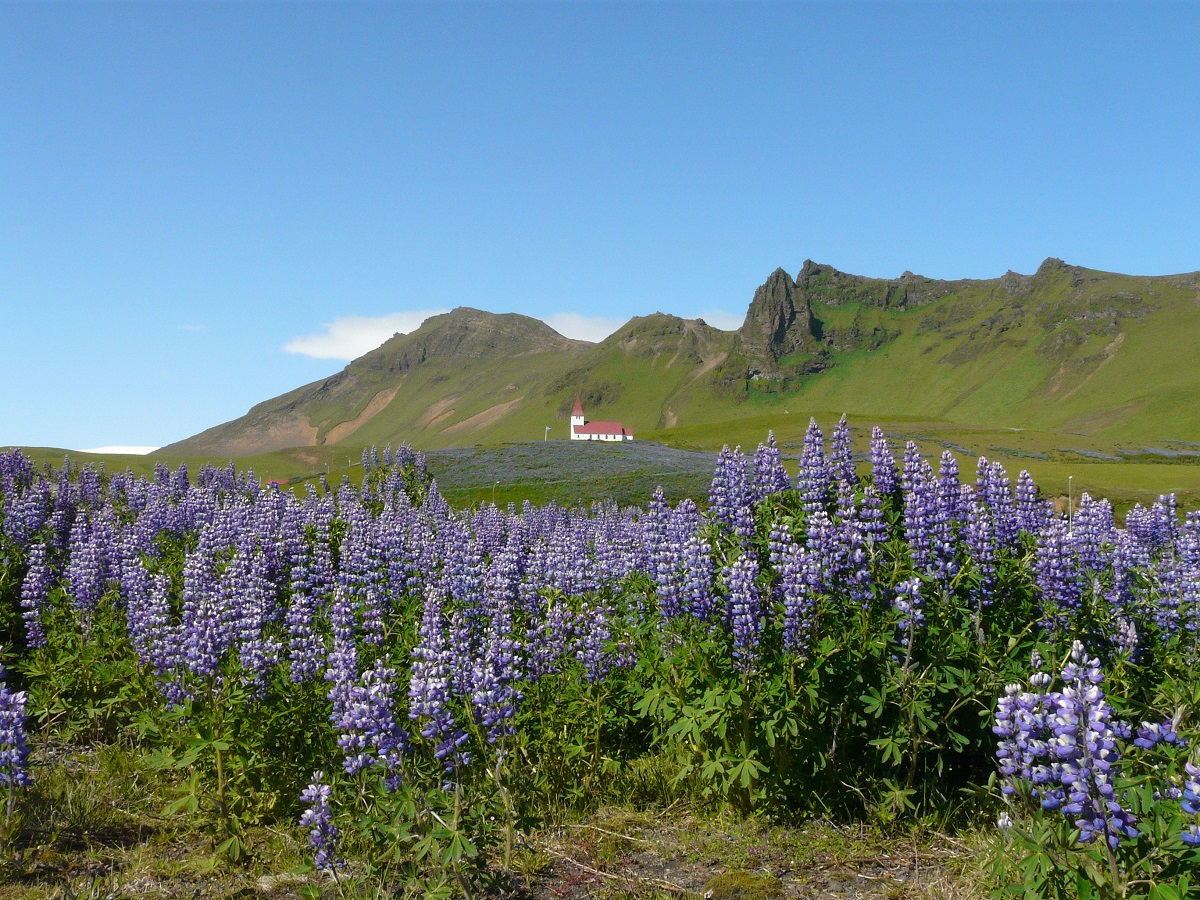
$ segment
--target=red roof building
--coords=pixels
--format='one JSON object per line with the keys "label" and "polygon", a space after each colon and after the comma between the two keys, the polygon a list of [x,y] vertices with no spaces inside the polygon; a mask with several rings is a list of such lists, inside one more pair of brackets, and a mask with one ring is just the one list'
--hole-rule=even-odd
{"label": "red roof building", "polygon": [[580,398],[577,394],[571,417],[571,425],[570,440],[596,440],[614,442],[633,441],[633,433],[625,429],[621,422],[615,421],[608,421],[586,422]]}

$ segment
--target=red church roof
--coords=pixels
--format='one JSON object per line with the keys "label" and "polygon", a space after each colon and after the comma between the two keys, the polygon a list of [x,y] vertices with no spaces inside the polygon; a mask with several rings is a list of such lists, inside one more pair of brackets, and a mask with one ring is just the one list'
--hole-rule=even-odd
{"label": "red church roof", "polygon": [[574,433],[579,434],[618,435],[633,434],[624,429],[622,423],[614,421],[599,421],[597,422],[589,422],[583,426],[574,426]]}
{"label": "red church roof", "polygon": [[574,409],[573,407],[572,416],[582,416],[584,415],[581,403],[580,397],[577,393],[575,400]]}

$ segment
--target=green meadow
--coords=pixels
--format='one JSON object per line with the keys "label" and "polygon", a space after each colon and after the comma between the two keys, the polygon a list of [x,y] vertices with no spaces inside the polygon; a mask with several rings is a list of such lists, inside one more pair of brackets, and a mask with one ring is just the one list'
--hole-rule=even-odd
{"label": "green meadow", "polygon": [[[793,473],[811,415],[828,437],[841,414],[789,407],[721,422],[645,432],[631,444],[607,446],[559,440],[493,443],[470,447],[426,450],[429,468],[447,499],[456,504],[552,502],[569,505],[605,499],[624,504],[642,503],[660,484],[669,498],[705,500],[716,453],[724,444],[751,452],[772,430]],[[1181,441],[1126,442],[1090,435],[1015,428],[989,428],[932,420],[854,416],[848,418],[863,471],[872,426],[882,427],[898,458],[906,440],[914,440],[925,456],[934,457],[949,449],[957,459],[967,481],[980,455],[1002,463],[1014,479],[1021,469],[1028,469],[1047,497],[1059,499],[1064,509],[1084,492],[1110,499],[1118,511],[1153,502],[1160,494],[1175,493],[1182,508],[1200,507],[1200,445]],[[325,476],[331,483],[361,480],[361,451],[336,446],[299,448],[237,458],[238,469],[252,469],[261,480],[281,480],[296,488]],[[226,466],[231,460],[215,456],[140,456],[69,453],[75,463],[103,463],[107,470],[149,474],[158,460],[175,467],[183,462],[193,474],[206,464]],[[67,451],[48,448],[25,448],[36,463],[60,463]]]}

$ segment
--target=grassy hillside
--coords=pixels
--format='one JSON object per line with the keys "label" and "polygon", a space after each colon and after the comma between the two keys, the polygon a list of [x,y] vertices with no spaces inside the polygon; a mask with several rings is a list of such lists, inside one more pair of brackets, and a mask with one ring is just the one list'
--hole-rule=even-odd
{"label": "grassy hillside", "polygon": [[1035,273],[984,280],[941,281],[907,273],[897,280],[863,278],[807,261],[795,280],[779,269],[754,293],[743,328],[731,333],[662,313],[636,318],[599,344],[568,340],[536,319],[461,308],[429,320],[413,334],[396,336],[335,376],[262,403],[245,416],[159,451],[163,459],[190,460],[238,458],[267,474],[303,475],[356,458],[363,445],[405,442],[426,449],[501,445],[567,436],[569,406],[579,393],[589,419],[619,419],[636,434],[678,447],[714,451],[724,443],[754,445],[773,427],[784,443],[797,443],[811,413],[830,425],[842,411],[864,426],[880,421],[896,436],[910,435],[1002,459],[1014,470],[1027,467],[1056,492],[1083,481],[1086,489],[1133,498],[1169,488],[1186,495],[1200,491],[1200,467],[1192,454],[1200,443],[1200,367],[1190,363],[1200,352],[1200,274],[1148,278],[1095,271],[1049,259]]}
{"label": "grassy hillside", "polygon": [[785,401],[818,409],[839,409],[874,417],[909,416],[976,425],[1000,425],[1096,435],[1124,441],[1200,440],[1200,409],[1190,400],[1200,395],[1200,368],[1185,363],[1200,350],[1200,280],[1195,275],[1170,278],[1138,278],[1064,266],[1051,260],[1032,277],[1013,285],[1000,280],[974,283],[917,310],[867,310],[855,303],[832,307],[816,304],[813,311],[825,322],[840,326],[864,314],[896,336],[875,350],[833,351],[834,366],[797,383]]}

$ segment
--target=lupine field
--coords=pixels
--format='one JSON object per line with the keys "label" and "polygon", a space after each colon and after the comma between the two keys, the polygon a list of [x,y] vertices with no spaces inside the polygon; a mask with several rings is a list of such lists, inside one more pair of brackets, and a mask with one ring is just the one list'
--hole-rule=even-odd
{"label": "lupine field", "polygon": [[650,497],[644,507],[450,508],[412,449],[363,452],[363,481],[290,494],[231,467],[195,473],[160,466],[151,480],[70,465],[38,470],[19,451],[1,454],[0,632],[5,669],[0,694],[0,843],[9,859],[28,839],[22,802],[41,776],[34,747],[122,744],[172,781],[176,794],[160,815],[200,822],[221,865],[236,866],[256,852],[251,831],[262,824],[302,829],[313,869],[334,896],[356,877],[389,894],[479,895],[499,891],[522,835],[555,813],[624,791],[627,803],[651,802],[658,781],[709,809],[792,821],[813,815],[842,821],[911,822],[936,814],[991,834],[983,875],[998,897],[1200,897],[1200,783],[1196,661],[1200,638],[1200,512],[1180,514],[1172,496],[1130,511],[1119,528],[1107,501],[1087,497],[1057,514],[1025,471],[1015,478],[983,458],[966,474],[949,452],[928,460],[913,443],[893,449],[876,428],[867,459],[855,460],[844,418],[827,442],[812,422],[793,478],[771,437],[752,454],[723,450],[705,504]]}

